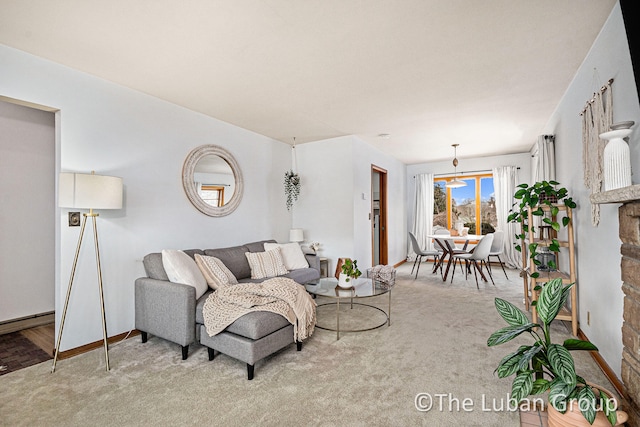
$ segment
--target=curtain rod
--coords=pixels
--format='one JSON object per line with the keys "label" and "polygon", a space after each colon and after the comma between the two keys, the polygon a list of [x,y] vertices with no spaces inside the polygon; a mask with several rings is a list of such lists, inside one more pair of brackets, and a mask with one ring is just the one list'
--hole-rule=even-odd
{"label": "curtain rod", "polygon": [[[595,101],[596,97],[596,96],[595,92],[594,95],[591,99],[587,101],[585,106],[581,112],[580,113],[582,116],[589,106],[591,104]],[[601,87],[600,90],[601,93],[605,91],[614,81],[614,79],[612,78],[608,80],[606,84]]]}
{"label": "curtain rod", "polygon": [[[458,175],[469,174],[488,173],[492,173],[492,170],[473,170],[469,171],[462,171],[458,173]],[[447,176],[451,176],[451,174],[449,173],[441,173],[439,174],[434,174],[434,177]],[[517,167],[518,171],[521,167]]]}
{"label": "curtain rod", "polygon": [[[474,170],[472,171],[464,171],[457,174],[461,175],[463,174],[478,173],[492,173],[492,171],[490,170]],[[447,176],[451,176],[451,174],[449,173],[441,173],[439,174],[434,174],[434,177]],[[414,180],[415,179],[417,175],[413,175]],[[520,166],[515,169],[520,170]]]}

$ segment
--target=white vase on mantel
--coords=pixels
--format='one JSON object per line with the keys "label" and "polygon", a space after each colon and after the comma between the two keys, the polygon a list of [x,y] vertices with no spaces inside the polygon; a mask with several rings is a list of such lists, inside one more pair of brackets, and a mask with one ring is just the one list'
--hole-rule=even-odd
{"label": "white vase on mantel", "polygon": [[605,191],[631,186],[631,169],[630,150],[628,144],[624,139],[632,133],[632,129],[627,128],[625,129],[618,129],[603,133],[599,135],[601,139],[609,140],[604,150],[603,159],[603,179]]}

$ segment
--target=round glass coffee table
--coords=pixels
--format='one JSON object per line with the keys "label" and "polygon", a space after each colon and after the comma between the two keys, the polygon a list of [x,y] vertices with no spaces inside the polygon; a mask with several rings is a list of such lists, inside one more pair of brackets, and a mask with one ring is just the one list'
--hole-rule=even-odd
{"label": "round glass coffee table", "polygon": [[[351,288],[342,288],[338,286],[338,279],[332,278],[322,278],[309,282],[305,284],[306,290],[312,295],[335,299],[333,302],[318,304],[318,307],[332,305],[336,305],[336,327],[323,326],[316,324],[317,328],[336,332],[337,341],[340,339],[340,332],[360,332],[367,331],[379,328],[385,325],[390,326],[391,302],[391,291],[392,287],[383,282],[366,278],[360,278],[353,280],[354,284]],[[340,304],[343,299],[349,299],[350,308],[356,305],[381,312],[384,316],[384,320],[381,324],[376,323],[374,326],[355,329],[340,329]],[[388,308],[386,311],[379,307],[361,302],[353,302],[355,301],[378,296],[388,294]]]}

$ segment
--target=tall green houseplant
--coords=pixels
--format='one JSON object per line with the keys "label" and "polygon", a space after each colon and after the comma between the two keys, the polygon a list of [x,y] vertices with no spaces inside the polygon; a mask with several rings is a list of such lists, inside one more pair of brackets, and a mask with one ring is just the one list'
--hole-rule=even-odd
{"label": "tall green houseplant", "polygon": [[534,341],[532,345],[520,345],[515,352],[510,353],[502,359],[495,371],[501,379],[514,375],[511,397],[519,403],[528,396],[549,392],[548,401],[555,409],[564,414],[570,406],[572,400],[578,403],[572,405],[579,407],[585,419],[592,425],[596,417],[598,410],[602,411],[611,425],[615,425],[617,419],[616,406],[610,397],[593,387],[583,378],[576,374],[574,359],[569,351],[579,350],[598,351],[597,347],[590,342],[577,339],[567,339],[561,344],[553,343],[551,337],[551,324],[566,301],[572,284],[563,286],[562,279],[553,279],[546,284],[541,291],[537,306],[540,323],[531,323],[523,311],[511,303],[499,298],[495,298],[495,308],[508,325],[494,332],[487,341],[487,345],[491,347],[507,343],[523,333],[528,333]]}

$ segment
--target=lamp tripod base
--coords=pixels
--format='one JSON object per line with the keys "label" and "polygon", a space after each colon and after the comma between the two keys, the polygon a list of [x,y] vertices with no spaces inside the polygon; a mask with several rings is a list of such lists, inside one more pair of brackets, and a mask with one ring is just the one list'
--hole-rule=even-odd
{"label": "lamp tripod base", "polygon": [[63,333],[66,316],[77,264],[87,220],[88,216],[92,218],[97,271],[99,289],[104,345],[106,370],[110,371],[109,360],[105,310],[103,288],[98,239],[96,217],[100,215],[92,210],[84,214],[77,246],[71,272],[70,279],[66,295],[62,316],[57,338],[56,345],[54,351],[54,358],[51,373],[55,372],[56,364],[58,357],[61,340]]}

